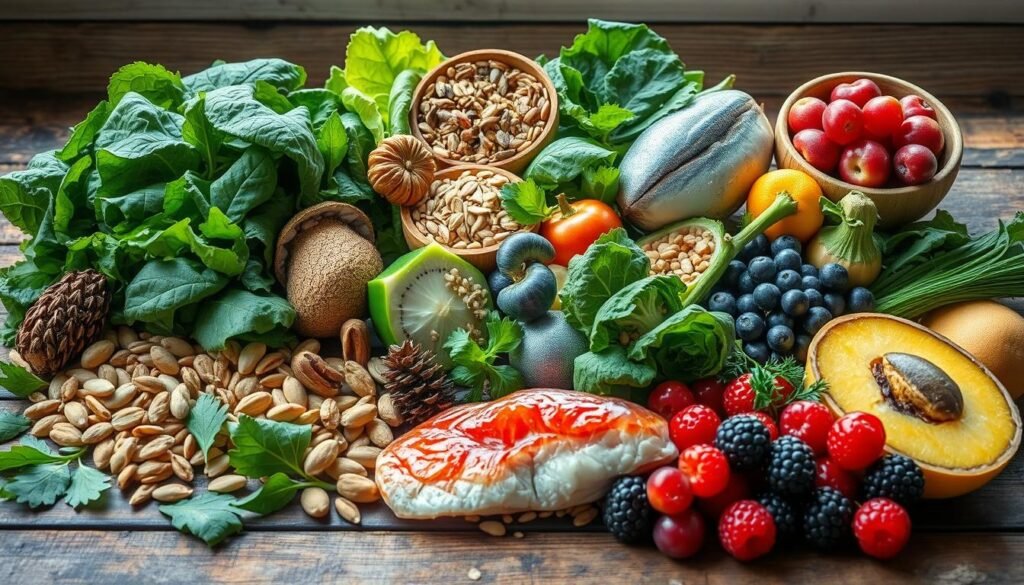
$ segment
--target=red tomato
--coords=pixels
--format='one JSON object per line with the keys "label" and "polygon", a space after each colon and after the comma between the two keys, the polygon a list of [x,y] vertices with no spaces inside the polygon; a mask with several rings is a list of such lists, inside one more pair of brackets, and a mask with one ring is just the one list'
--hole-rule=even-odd
{"label": "red tomato", "polygon": [[585,253],[588,247],[602,235],[615,228],[622,227],[622,221],[612,207],[598,200],[586,199],[569,203],[563,194],[558,195],[559,209],[547,220],[542,223],[540,230],[541,235],[550,241],[555,248],[556,254],[552,262],[566,267],[575,255]]}

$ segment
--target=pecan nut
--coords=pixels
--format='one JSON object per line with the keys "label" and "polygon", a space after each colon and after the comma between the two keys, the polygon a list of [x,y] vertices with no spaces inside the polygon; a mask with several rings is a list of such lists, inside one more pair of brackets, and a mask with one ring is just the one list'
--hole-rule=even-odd
{"label": "pecan nut", "polygon": [[344,377],[342,373],[331,367],[322,357],[310,352],[299,352],[292,358],[291,365],[294,376],[309,390],[322,397],[332,397],[338,394]]}

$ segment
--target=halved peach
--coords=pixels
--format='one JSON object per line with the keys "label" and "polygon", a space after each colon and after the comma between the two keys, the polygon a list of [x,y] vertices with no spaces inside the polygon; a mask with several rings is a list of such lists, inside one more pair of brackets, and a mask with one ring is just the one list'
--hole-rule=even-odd
{"label": "halved peach", "polygon": [[989,370],[967,352],[940,335],[916,323],[889,315],[863,313],[850,315],[833,320],[816,335],[809,348],[806,375],[809,381],[824,380],[830,385],[822,400],[837,416],[856,411],[869,412],[879,417],[886,429],[888,451],[905,455],[915,460],[925,473],[925,498],[943,498],[957,496],[977,489],[997,475],[1013,457],[1021,441],[1022,426],[1019,412],[1008,392]]}

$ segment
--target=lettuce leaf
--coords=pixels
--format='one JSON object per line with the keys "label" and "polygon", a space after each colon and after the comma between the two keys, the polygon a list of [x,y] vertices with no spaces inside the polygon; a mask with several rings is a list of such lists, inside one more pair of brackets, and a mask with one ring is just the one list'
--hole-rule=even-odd
{"label": "lettuce leaf", "polygon": [[690,381],[715,375],[723,368],[734,343],[735,336],[733,319],[725,313],[707,311],[699,306],[691,305],[671,316],[639,338],[628,351],[629,358],[634,360],[653,359],[659,365],[662,375],[667,378]]}
{"label": "lettuce leaf", "polygon": [[590,350],[598,352],[615,343],[620,343],[619,339],[624,336],[630,339],[636,339],[654,329],[670,315],[677,313],[682,307],[682,297],[687,288],[679,278],[673,275],[657,275],[647,277],[632,283],[616,292],[598,309],[590,336]]}

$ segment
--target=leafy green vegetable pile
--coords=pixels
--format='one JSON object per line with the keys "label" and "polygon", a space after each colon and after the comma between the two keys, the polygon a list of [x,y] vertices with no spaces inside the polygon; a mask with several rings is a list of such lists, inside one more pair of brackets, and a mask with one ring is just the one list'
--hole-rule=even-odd
{"label": "leafy green vegetable pile", "polygon": [[574,369],[574,388],[588,392],[619,395],[635,399],[641,398],[638,393],[660,377],[688,381],[717,374],[723,367],[734,345],[734,329],[732,319],[726,314],[707,311],[697,305],[684,303],[685,285],[677,278],[669,276],[650,276],[650,261],[640,248],[619,228],[598,239],[584,255],[575,257],[569,264],[567,280],[561,294],[562,309],[569,323],[589,337],[590,351],[576,358]]}
{"label": "leafy green vegetable pile", "polygon": [[[110,486],[110,478],[105,474],[80,462],[86,451],[86,447],[64,447],[57,454],[43,441],[32,436],[23,436],[18,444],[0,454],[0,500],[11,500],[28,505],[33,508],[52,505],[61,497],[66,504],[76,509],[98,499]],[[28,424],[27,420],[16,420],[21,416],[4,413],[0,418],[0,436],[8,440],[17,434],[8,436],[12,430]]]}
{"label": "leafy green vegetable pile", "polygon": [[136,324],[154,333],[190,335],[208,349],[219,349],[230,337],[282,345],[295,316],[292,307],[277,293],[271,267],[277,233],[296,209],[332,199],[357,204],[369,214],[378,231],[376,241],[386,261],[406,251],[395,209],[373,193],[366,179],[367,155],[385,133],[407,131],[413,89],[420,75],[444,58],[431,41],[424,45],[414,33],[365,28],[353,33],[344,70],[334,69],[325,88],[305,88],[306,74],[302,67],[277,59],[260,59],[243,63],[220,63],[185,78],[158,65],[133,62],[111,76],[107,100],[100,102],[74,130],[64,148],[35,156],[27,168],[0,178],[0,211],[32,239],[23,248],[26,260],[0,272],[0,297],[9,314],[0,337],[9,346],[28,307],[64,272],[92,267],[106,276],[113,290],[112,318],[115,323]]}
{"label": "leafy green vegetable pile", "polygon": [[883,247],[883,271],[871,288],[876,298],[875,310],[907,318],[915,318],[933,309],[957,302],[1002,297],[1024,296],[1024,212],[1018,212],[1008,224],[1000,223],[996,230],[974,238],[969,235],[966,226],[955,221],[949,213],[939,209],[933,219],[912,224],[885,239]]}

